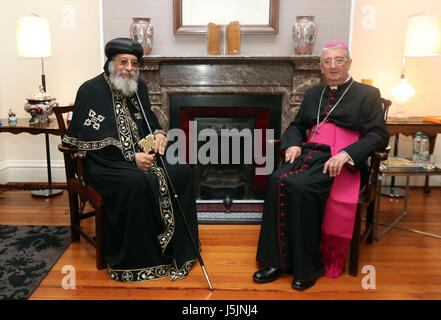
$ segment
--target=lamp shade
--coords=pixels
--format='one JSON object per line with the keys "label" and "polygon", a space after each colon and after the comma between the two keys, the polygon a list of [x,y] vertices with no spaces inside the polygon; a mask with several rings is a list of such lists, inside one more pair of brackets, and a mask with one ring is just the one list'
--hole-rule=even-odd
{"label": "lamp shade", "polygon": [[51,56],[51,43],[49,25],[48,21],[44,18],[36,16],[29,16],[16,19],[16,28],[17,50],[19,56],[24,57],[47,57]]}
{"label": "lamp shade", "polygon": [[441,54],[441,17],[422,15],[416,15],[418,16],[413,16],[408,19],[405,43],[405,56],[435,56]]}

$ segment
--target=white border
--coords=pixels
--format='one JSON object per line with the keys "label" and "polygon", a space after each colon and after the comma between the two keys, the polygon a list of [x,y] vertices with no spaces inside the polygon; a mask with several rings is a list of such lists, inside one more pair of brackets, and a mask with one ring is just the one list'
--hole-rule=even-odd
{"label": "white border", "polygon": [[100,67],[104,66],[105,61],[104,50],[104,41],[103,22],[103,0],[98,0],[99,10],[99,19],[100,37],[100,49],[101,65]]}
{"label": "white border", "polygon": [[349,34],[348,47],[351,55],[352,57],[352,43],[354,20],[356,1],[357,0],[351,0],[351,8],[350,19]]}

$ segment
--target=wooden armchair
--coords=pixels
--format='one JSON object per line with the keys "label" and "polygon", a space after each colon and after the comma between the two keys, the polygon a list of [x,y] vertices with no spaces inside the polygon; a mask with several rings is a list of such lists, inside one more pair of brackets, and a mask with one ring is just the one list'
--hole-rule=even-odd
{"label": "wooden armchair", "polygon": [[[371,243],[373,242],[374,223],[375,219],[374,215],[375,211],[376,194],[377,190],[376,188],[378,181],[380,163],[387,159],[388,154],[387,150],[377,150],[372,153],[370,159],[369,174],[367,183],[360,190],[355,219],[352,239],[349,254],[349,267],[348,273],[353,276],[357,276],[358,272],[359,253],[360,247],[364,242]],[[362,220],[365,220],[365,226],[363,234],[361,234],[362,226]],[[363,217],[364,211],[366,214],[364,219]]]}
{"label": "wooden armchair", "polygon": [[[348,273],[353,276],[357,276],[358,272],[359,250],[361,244],[365,242],[369,243],[373,243],[374,226],[375,216],[374,218],[375,211],[377,188],[380,166],[381,162],[387,160],[389,148],[379,150],[375,150],[372,154],[370,158],[368,181],[360,190],[353,233],[349,255],[349,268]],[[392,103],[390,100],[382,98],[382,101],[384,113],[384,119],[386,122],[389,108]],[[363,234],[361,235],[363,215],[366,211],[365,222],[365,226]]]}
{"label": "wooden armchair", "polygon": [[[70,145],[62,143],[57,147],[62,153],[63,151],[70,211],[71,229],[71,238],[73,242],[79,241],[81,235],[94,245],[96,249],[96,265],[97,269],[104,269],[106,265],[103,254],[103,232],[105,208],[104,198],[90,186],[86,182],[84,176],[84,166],[83,161],[86,156],[86,151],[81,151]],[[66,123],[63,115],[73,110],[73,106],[66,106],[64,107],[56,107],[54,110],[62,137],[67,132]],[[91,217],[95,217],[95,236],[90,235],[83,230],[80,223],[82,220]],[[93,208],[89,212],[85,209],[89,207]],[[88,207],[87,203],[91,204]]]}

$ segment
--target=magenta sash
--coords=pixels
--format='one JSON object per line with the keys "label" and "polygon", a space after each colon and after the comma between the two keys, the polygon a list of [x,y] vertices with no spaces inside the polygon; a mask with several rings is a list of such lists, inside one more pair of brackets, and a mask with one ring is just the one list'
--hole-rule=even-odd
{"label": "magenta sash", "polygon": [[[326,276],[333,278],[337,277],[342,273],[347,252],[349,248],[352,237],[360,186],[360,175],[358,171],[354,173],[344,166],[340,175],[335,177],[326,205],[322,229],[322,237],[320,247],[321,258],[326,270]],[[311,140],[313,130],[316,126],[311,129],[307,142],[311,142],[330,145],[332,156],[336,155],[340,150],[359,140],[360,136],[359,132],[341,128],[332,123],[324,122],[312,141]]]}

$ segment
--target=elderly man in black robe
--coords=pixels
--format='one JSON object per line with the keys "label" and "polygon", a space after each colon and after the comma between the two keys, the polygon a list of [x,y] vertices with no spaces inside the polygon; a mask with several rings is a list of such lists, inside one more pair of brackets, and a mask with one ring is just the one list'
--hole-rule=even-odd
{"label": "elderly man in black robe", "polygon": [[380,93],[377,88],[354,81],[349,74],[351,61],[347,47],[342,42],[329,42],[321,52],[320,68],[326,85],[319,85],[306,91],[304,99],[294,120],[283,134],[281,147],[285,162],[269,179],[256,258],[261,267],[253,276],[254,282],[263,283],[274,281],[284,273],[293,273],[292,287],[297,290],[304,290],[314,285],[317,278],[325,274],[329,277],[336,278],[342,273],[344,262],[352,236],[359,190],[361,182],[360,173],[367,169],[365,163],[372,151],[387,146],[389,135],[385,122]]}
{"label": "elderly man in black robe", "polygon": [[[103,73],[81,85],[77,93],[72,120],[63,141],[87,151],[86,164],[87,182],[104,197],[106,206],[104,232],[104,256],[108,266],[110,278],[114,280],[132,282],[152,280],[167,277],[173,280],[178,280],[186,277],[197,258],[181,217],[175,210],[180,210],[171,196],[170,186],[156,153],[164,155],[167,144],[166,134],[162,129],[157,118],[151,108],[146,84],[139,77],[139,65],[143,52],[142,46],[136,41],[126,38],[117,38],[106,43],[105,52],[108,59],[104,67]],[[169,165],[164,157],[168,172],[178,195],[193,237],[198,242],[198,231],[193,176],[190,168],[187,164]],[[151,153],[145,152],[143,141],[150,133],[156,142]],[[149,132],[146,120],[153,132]]]}

